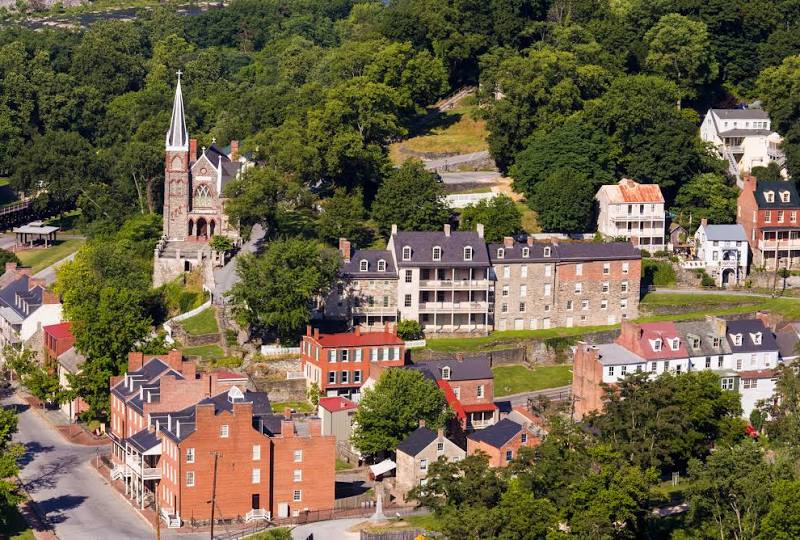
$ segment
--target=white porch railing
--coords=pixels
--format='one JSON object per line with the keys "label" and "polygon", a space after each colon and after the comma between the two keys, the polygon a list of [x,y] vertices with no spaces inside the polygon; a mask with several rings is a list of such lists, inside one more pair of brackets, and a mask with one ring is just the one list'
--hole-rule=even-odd
{"label": "white porch railing", "polygon": [[140,463],[136,456],[127,456],[126,462],[130,472],[139,476],[146,480],[151,479],[161,479],[161,468],[145,467],[143,469]]}
{"label": "white porch railing", "polygon": [[170,513],[169,509],[164,508],[162,507],[160,511],[162,520],[165,522],[168,528],[180,528],[181,524],[181,519],[177,516]]}
{"label": "white porch railing", "polygon": [[245,521],[248,522],[255,520],[265,520],[269,521],[271,517],[270,512],[263,509],[252,509],[246,513],[245,517]]}
{"label": "white porch railing", "polygon": [[273,345],[262,345],[260,351],[261,355],[269,357],[272,356],[278,356],[291,354],[295,354],[299,355],[301,352],[300,347],[284,347],[277,345],[271,344]]}

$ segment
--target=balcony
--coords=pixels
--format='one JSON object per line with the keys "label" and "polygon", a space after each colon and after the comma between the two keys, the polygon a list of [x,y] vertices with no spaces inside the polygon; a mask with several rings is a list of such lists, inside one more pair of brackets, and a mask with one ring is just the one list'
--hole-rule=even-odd
{"label": "balcony", "polygon": [[744,152],[744,147],[740,145],[727,145],[728,150],[732,153],[735,154],[743,154]]}
{"label": "balcony", "polygon": [[[137,455],[129,455],[126,459],[126,463],[130,471],[137,476],[138,476],[145,480],[156,479],[161,479],[161,469],[157,467],[146,467],[142,468],[141,464]],[[146,461],[144,465],[148,465]]]}
{"label": "balcony", "polygon": [[767,240],[759,240],[758,245],[758,249],[764,251],[764,250],[771,251],[792,249],[790,250],[800,249],[800,237],[795,239]]}
{"label": "balcony", "polygon": [[483,279],[471,280],[468,279],[464,280],[420,280],[420,289],[440,289],[457,290],[480,289],[485,289],[489,287],[491,282],[487,279]]}
{"label": "balcony", "polygon": [[420,302],[419,312],[440,313],[459,313],[482,312],[488,311],[489,303],[484,301],[470,302],[466,301],[460,302]]}

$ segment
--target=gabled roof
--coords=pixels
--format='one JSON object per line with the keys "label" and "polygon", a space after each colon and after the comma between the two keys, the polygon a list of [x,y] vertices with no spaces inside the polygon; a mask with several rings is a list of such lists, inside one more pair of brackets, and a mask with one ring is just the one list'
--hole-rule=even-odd
{"label": "gabled roof", "polygon": [[[489,261],[485,241],[476,231],[452,231],[447,235],[442,231],[401,231],[393,234],[393,245],[398,268],[421,266],[474,267],[489,266]],[[433,261],[433,246],[438,246],[442,249],[441,260]],[[402,261],[402,251],[404,247],[411,247],[411,259],[407,261]],[[473,248],[472,260],[464,261],[464,248],[468,246]]]}
{"label": "gabled roof", "polygon": [[[623,346],[630,343],[625,340],[631,339],[634,347],[631,351],[647,360],[673,359],[688,358],[688,352],[685,344],[673,321],[669,321],[634,324],[632,326],[623,328],[623,332],[616,341]],[[677,349],[671,348],[675,338],[679,339]],[[625,333],[638,331],[638,335],[632,335]]]}
{"label": "gabled roof", "polygon": [[725,120],[769,120],[769,115],[762,109],[747,109],[732,108],[728,109],[710,109],[718,118]]}
{"label": "gabled roof", "polygon": [[404,340],[395,334],[388,332],[364,332],[359,335],[354,332],[344,332],[332,334],[320,334],[316,337],[312,336],[307,336],[319,343],[323,347],[359,347],[389,345],[404,345]]}
{"label": "gabled roof", "polygon": [[[726,333],[730,348],[733,353],[742,353],[768,351],[778,351],[778,346],[777,341],[772,333],[764,324],[760,319],[750,319],[748,320],[734,320],[728,321]],[[732,337],[738,334],[742,335],[741,345],[736,345]],[[754,340],[754,335],[761,333],[761,344],[756,344]]]}
{"label": "gabled roof", "polygon": [[469,435],[469,438],[486,443],[495,448],[501,448],[524,429],[522,425],[514,421],[505,418],[486,428],[476,431]]}
{"label": "gabled roof", "polygon": [[701,226],[704,230],[707,239],[711,241],[748,241],[742,224],[709,224],[704,226]]}
{"label": "gabled roof", "polygon": [[76,350],[74,345],[57,357],[58,363],[71,373],[74,374],[78,372],[80,367],[86,362],[86,358]]}
{"label": "gabled roof", "polygon": [[[511,246],[507,246],[502,243],[492,243],[488,244],[489,256],[492,264],[501,264],[504,262],[540,262],[555,261],[557,257],[555,248],[553,244],[548,242],[534,242],[530,244],[526,242],[519,242],[515,240]],[[551,254],[547,257],[544,257],[545,248],[549,248]],[[499,249],[503,249],[503,257],[499,259],[498,254]],[[524,258],[523,253],[526,247],[528,256]]]}
{"label": "gabled roof", "polygon": [[154,432],[152,432],[146,428],[127,438],[127,441],[140,452],[145,452],[160,444],[160,441]]}
{"label": "gabled roof", "polygon": [[455,358],[449,359],[424,361],[407,367],[421,372],[426,376],[434,380],[439,380],[444,378],[442,375],[444,367],[449,367],[450,372],[449,381],[456,381],[493,379],[493,375],[491,369],[491,364],[488,356],[482,355],[480,356],[468,357],[461,359]]}
{"label": "gabled roof", "polygon": [[[755,199],[757,204],[760,209],[781,209],[800,208],[800,197],[793,181],[758,181],[756,185],[755,194]],[[789,191],[789,198],[788,202],[783,202],[780,193],[785,191]],[[767,192],[774,192],[774,197],[772,202],[768,202],[766,195]]]}
{"label": "gabled roof", "polygon": [[357,404],[350,400],[340,396],[336,397],[325,397],[319,399],[319,406],[330,412],[346,411],[355,409],[357,408]]}
{"label": "gabled roof", "polygon": [[56,324],[44,326],[43,329],[44,332],[49,335],[56,339],[66,339],[74,337],[71,332],[71,322],[62,322]]}
{"label": "gabled roof", "polygon": [[557,249],[558,258],[562,261],[579,261],[614,260],[623,259],[636,260],[641,259],[641,251],[633,246],[632,242],[564,242],[558,244]]}
{"label": "gabled roof", "polygon": [[[253,392],[248,390],[242,393],[244,398],[236,403],[253,403],[253,415],[272,413],[272,409],[267,394],[263,392]],[[206,398],[198,402],[198,405],[203,405],[210,404],[214,405],[214,412],[216,416],[222,412],[232,412],[234,404],[229,397],[234,390],[229,390],[213,396]]]}
{"label": "gabled roof", "polygon": [[[346,262],[343,261],[340,267],[340,274],[344,277],[352,278],[385,279],[397,279],[397,272],[391,252],[387,250],[356,250],[352,255],[350,260]],[[386,262],[386,267],[385,271],[378,271],[378,260],[382,260]],[[361,261],[367,261],[368,265],[368,271],[360,271]]]}
{"label": "gabled roof", "polygon": [[438,438],[438,434],[427,427],[419,427],[410,434],[401,442],[397,445],[397,452],[401,451],[411,456],[415,456],[417,455],[434,441]]}
{"label": "gabled roof", "polygon": [[[683,340],[689,355],[693,357],[702,356],[715,356],[729,354],[731,351],[727,340],[724,335],[718,335],[714,325],[704,320],[686,321],[674,323]],[[693,341],[699,339],[699,347],[695,349]],[[714,347],[714,338],[718,339],[719,347]]]}
{"label": "gabled roof", "polygon": [[623,178],[618,184],[612,185],[604,185],[599,189],[606,194],[610,203],[616,204],[623,203],[664,203],[664,199],[659,186],[656,184],[641,184],[629,178]]}
{"label": "gabled roof", "polygon": [[645,363],[645,359],[624,347],[615,343],[601,344],[595,345],[598,351],[598,359],[602,365],[632,365]]}

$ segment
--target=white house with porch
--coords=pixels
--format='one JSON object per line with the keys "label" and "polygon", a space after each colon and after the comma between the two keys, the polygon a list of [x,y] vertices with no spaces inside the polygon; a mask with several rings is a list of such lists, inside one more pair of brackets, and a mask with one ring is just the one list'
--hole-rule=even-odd
{"label": "white house with porch", "polygon": [[730,174],[736,178],[741,189],[743,173],[751,171],[755,166],[766,166],[775,161],[780,167],[783,175],[786,176],[785,163],[785,156],[781,148],[783,138],[771,129],[771,121],[766,111],[759,109],[709,109],[701,125],[700,132],[702,140],[713,144],[719,154],[728,164]]}
{"label": "white house with porch", "polygon": [[706,219],[703,219],[694,236],[694,244],[695,255],[710,276],[714,278],[718,286],[724,287],[743,284],[747,274],[749,249],[745,231],[741,224],[708,224]]}

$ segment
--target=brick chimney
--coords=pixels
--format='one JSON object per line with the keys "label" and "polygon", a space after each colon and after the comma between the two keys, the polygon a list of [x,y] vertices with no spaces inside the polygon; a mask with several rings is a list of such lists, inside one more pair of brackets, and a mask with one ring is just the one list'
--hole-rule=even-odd
{"label": "brick chimney", "polygon": [[749,174],[743,174],[743,184],[742,191],[749,191],[754,192],[756,188],[757,183],[757,179],[753,176]]}
{"label": "brick chimney", "polygon": [[312,334],[313,330],[311,325],[307,325],[306,328],[306,333],[305,335],[310,337]]}
{"label": "brick chimney", "polygon": [[760,320],[769,331],[774,329],[773,321],[774,322],[773,318],[770,312],[766,311],[758,311],[756,314],[756,319]]}
{"label": "brick chimney", "polygon": [[361,336],[361,329],[360,325],[356,325],[354,329],[354,335],[357,336]]}
{"label": "brick chimney", "polygon": [[314,339],[318,341],[319,339],[320,333],[319,328],[314,328],[313,335]]}
{"label": "brick chimney", "polygon": [[708,224],[708,222],[707,218],[702,218],[701,221],[701,226],[706,227]]}
{"label": "brick chimney", "polygon": [[309,431],[311,436],[322,436],[321,422],[321,418],[311,418],[309,421]]}
{"label": "brick chimney", "polygon": [[437,435],[439,439],[443,439],[445,435],[444,433],[444,429],[445,428],[441,427],[437,430]]}
{"label": "brick chimney", "polygon": [[233,161],[234,161],[238,160],[239,156],[239,141],[237,140],[234,140],[230,141],[230,154],[229,158]]}
{"label": "brick chimney", "polygon": [[6,262],[5,265],[5,272],[16,271],[18,267],[17,263],[15,262]]}
{"label": "brick chimney", "polygon": [[640,337],[640,333],[641,327],[637,324],[634,323],[626,319],[622,321],[620,335],[617,340],[618,344],[634,352],[638,349],[637,344]]}
{"label": "brick chimney", "polygon": [[534,242],[534,240],[533,236],[529,235],[528,235],[526,239],[528,247],[529,246],[533,246]]}
{"label": "brick chimney", "polygon": [[457,361],[459,362],[463,362],[464,360],[464,354],[461,352],[460,352],[455,355]]}
{"label": "brick chimney", "polygon": [[136,371],[142,368],[144,359],[144,353],[140,352],[129,352],[128,357],[128,372]]}
{"label": "brick chimney", "polygon": [[451,233],[451,226],[448,222],[447,224],[444,224],[444,233],[446,237],[450,237]]}
{"label": "brick chimney", "polygon": [[29,290],[31,290],[38,286],[45,288],[46,286],[46,282],[44,279],[40,278],[34,278],[30,277],[28,281],[28,286]]}
{"label": "brick chimney", "polygon": [[189,151],[189,161],[190,163],[196,160],[197,158],[197,139],[193,138],[191,140],[190,138]]}
{"label": "brick chimney", "polygon": [[292,416],[291,408],[285,406],[283,414],[285,420],[291,420]]}
{"label": "brick chimney", "polygon": [[351,243],[345,238],[339,238],[339,251],[344,261],[345,262],[349,262],[351,258]]}
{"label": "brick chimney", "polygon": [[292,420],[288,420],[284,419],[285,420],[281,420],[281,437],[287,438],[294,437],[295,433],[294,432],[294,423]]}
{"label": "brick chimney", "polygon": [[181,351],[176,349],[171,349],[166,356],[166,362],[170,367],[179,372],[181,372],[182,368],[183,360]]}
{"label": "brick chimney", "polygon": [[187,361],[182,363],[181,369],[181,373],[184,375],[185,379],[191,381],[196,379],[196,373],[197,365],[192,361]]}
{"label": "brick chimney", "polygon": [[391,235],[393,235],[397,234],[398,230],[397,224],[392,224],[391,229]]}
{"label": "brick chimney", "polygon": [[44,289],[42,297],[42,303],[47,305],[58,304],[62,302],[58,294],[54,292],[47,289]]}
{"label": "brick chimney", "polygon": [[419,419],[418,423],[420,428],[421,428],[425,427],[426,423],[424,419]]}
{"label": "brick chimney", "polygon": [[505,248],[513,248],[514,242],[514,241],[513,237],[504,237],[503,240],[503,244]]}

